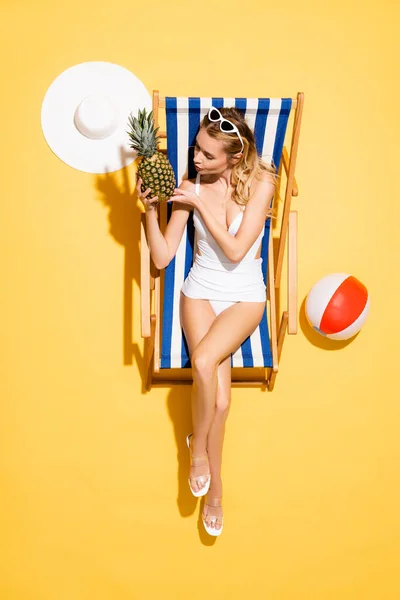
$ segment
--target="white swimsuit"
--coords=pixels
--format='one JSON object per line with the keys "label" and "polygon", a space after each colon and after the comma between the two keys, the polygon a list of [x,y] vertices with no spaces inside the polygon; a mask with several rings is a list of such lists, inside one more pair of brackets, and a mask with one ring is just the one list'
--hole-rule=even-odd
{"label": "white swimsuit", "polygon": [[[257,239],[247,253],[239,263],[234,263],[228,259],[206,227],[198,211],[194,209],[193,220],[195,228],[195,248],[200,249],[201,255],[196,252],[195,259],[187,277],[182,286],[181,291],[186,296],[199,299],[208,299],[216,315],[237,302],[266,302],[266,289],[262,272],[262,258],[254,258],[257,252],[264,234],[264,227]],[[237,215],[229,227],[228,233],[235,237],[242,222],[244,206],[242,212]],[[196,179],[196,193],[200,198],[200,172]]]}

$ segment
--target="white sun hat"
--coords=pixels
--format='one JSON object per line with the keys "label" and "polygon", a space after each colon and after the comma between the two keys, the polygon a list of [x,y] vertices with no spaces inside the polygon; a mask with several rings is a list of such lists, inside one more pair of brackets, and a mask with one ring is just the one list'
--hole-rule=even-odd
{"label": "white sun hat", "polygon": [[148,113],[152,108],[151,96],[144,85],[132,72],[121,66],[110,62],[92,61],[75,65],[62,72],[50,85],[43,100],[41,112],[41,123],[44,136],[52,151],[63,161],[70,166],[81,171],[92,173],[105,173],[115,171],[132,163],[138,155],[129,145],[128,127],[128,118],[131,112],[136,117],[139,109],[147,108]]}

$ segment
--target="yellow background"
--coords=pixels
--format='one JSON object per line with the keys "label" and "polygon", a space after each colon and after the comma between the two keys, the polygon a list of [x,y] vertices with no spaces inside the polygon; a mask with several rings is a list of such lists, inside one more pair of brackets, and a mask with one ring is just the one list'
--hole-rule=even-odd
{"label": "yellow background", "polygon": [[[9,0],[1,3],[1,149],[1,372],[1,521],[0,596],[2,600],[114,600],[255,598],[275,600],[394,600],[400,597],[398,566],[400,531],[398,343],[398,105],[399,9],[394,1],[317,3],[313,2],[182,2],[67,2]],[[134,167],[104,177],[83,173],[62,163],[47,146],[40,125],[41,103],[49,85],[66,67],[93,59],[119,63],[163,95],[290,96],[306,93],[296,175],[301,195],[292,202],[299,215],[299,335],[287,337],[274,393],[234,388],[226,434],[223,465],[225,529],[216,541],[205,533],[199,517],[201,505],[187,490],[188,454],[183,437],[190,431],[189,387],[158,388],[145,395],[142,390],[143,361],[139,319],[139,211],[132,198]],[[326,274],[339,271],[355,274],[369,289],[372,309],[363,330],[350,344],[323,344],[304,322],[304,300],[313,283]]]}

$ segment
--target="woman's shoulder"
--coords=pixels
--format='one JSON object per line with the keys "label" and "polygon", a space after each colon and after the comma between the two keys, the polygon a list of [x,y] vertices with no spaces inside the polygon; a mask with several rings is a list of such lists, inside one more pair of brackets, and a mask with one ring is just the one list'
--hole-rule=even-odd
{"label": "woman's shoulder", "polygon": [[[195,185],[196,181],[195,179],[191,179],[185,178],[186,179],[182,179],[181,184],[180,182],[179,188],[190,192],[194,192],[195,190]],[[173,210],[182,209],[186,210],[189,213],[193,211],[193,207],[189,205],[184,203],[176,202],[173,206]]]}
{"label": "woman's shoulder", "polygon": [[261,186],[265,187],[265,184],[271,184],[275,186],[275,179],[272,173],[271,173],[267,171],[262,171],[254,178],[253,183],[256,187]]}
{"label": "woman's shoulder", "polygon": [[276,183],[272,175],[268,171],[264,171],[256,175],[252,181],[250,187],[250,198],[271,191],[275,191]]}
{"label": "woman's shoulder", "polygon": [[196,183],[196,179],[183,179],[180,185],[178,186],[182,189],[184,189],[190,191],[194,189]]}

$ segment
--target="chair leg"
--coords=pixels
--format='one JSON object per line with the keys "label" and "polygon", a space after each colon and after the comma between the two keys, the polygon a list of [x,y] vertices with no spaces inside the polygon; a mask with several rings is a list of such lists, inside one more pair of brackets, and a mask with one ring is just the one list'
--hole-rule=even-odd
{"label": "chair leg", "polygon": [[[282,315],[279,331],[277,343],[278,349],[278,364],[280,364],[280,359],[284,340],[286,332],[289,315],[287,311],[284,311]],[[271,391],[274,389],[275,380],[278,372],[272,369],[268,384],[268,390]]]}
{"label": "chair leg", "polygon": [[154,349],[155,341],[156,319],[156,315],[152,314],[150,318],[150,323],[151,333],[149,338],[145,338],[145,349],[146,367],[147,373],[146,390],[149,391],[151,390],[152,379],[153,365]]}
{"label": "chair leg", "polygon": [[145,338],[149,338],[151,328],[150,324],[151,300],[151,277],[150,279],[151,264],[150,251],[147,243],[146,230],[146,222],[145,215],[141,214],[140,244],[141,248],[140,259],[140,279],[141,317],[141,336]]}

